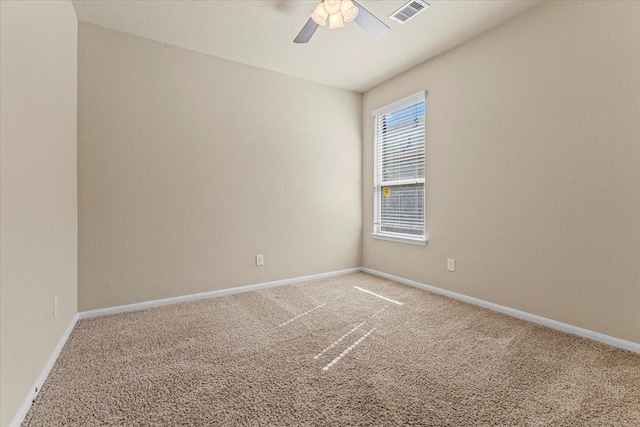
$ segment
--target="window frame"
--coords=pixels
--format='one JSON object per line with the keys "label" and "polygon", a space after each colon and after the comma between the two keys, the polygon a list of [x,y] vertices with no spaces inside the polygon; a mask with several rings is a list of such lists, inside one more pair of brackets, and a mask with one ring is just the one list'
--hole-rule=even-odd
{"label": "window frame", "polygon": [[[426,101],[427,91],[421,91],[376,109],[372,113],[374,125],[373,152],[373,172],[374,176],[373,195],[374,208],[373,215],[373,231],[370,235],[375,239],[425,246],[427,242],[426,233],[426,106]],[[384,181],[378,182],[378,172],[379,164],[378,153],[379,149],[378,128],[378,123],[377,116],[389,114],[420,102],[424,102],[424,159],[425,177],[399,181]],[[381,195],[383,187],[399,186],[403,184],[422,184],[423,198],[423,221],[422,235],[416,235],[398,232],[382,231],[383,225],[381,221],[382,198]]]}

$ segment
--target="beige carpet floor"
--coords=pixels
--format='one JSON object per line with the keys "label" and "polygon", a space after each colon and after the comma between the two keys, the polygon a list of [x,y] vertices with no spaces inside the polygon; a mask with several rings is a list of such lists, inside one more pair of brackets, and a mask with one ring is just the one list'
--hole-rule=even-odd
{"label": "beige carpet floor", "polygon": [[24,423],[25,426],[526,426],[640,426],[640,355],[573,336],[359,272],[329,279],[79,321]]}

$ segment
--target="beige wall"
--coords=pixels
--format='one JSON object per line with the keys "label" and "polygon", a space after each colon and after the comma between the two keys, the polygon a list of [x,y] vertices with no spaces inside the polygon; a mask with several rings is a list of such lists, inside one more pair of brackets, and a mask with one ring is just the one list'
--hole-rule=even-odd
{"label": "beige wall", "polygon": [[[365,93],[363,103],[363,262],[364,266],[632,341],[640,342],[640,24],[640,2],[549,2],[447,53],[425,63]],[[419,247],[372,239],[372,110],[421,89],[427,89],[427,247]],[[446,257],[456,258],[456,273],[446,272]]]}
{"label": "beige wall", "polygon": [[[361,203],[361,95],[313,83],[85,23],[80,23],[79,50],[79,310],[88,310],[356,267],[360,265]],[[255,254],[264,253],[265,266],[255,267]]]}
{"label": "beige wall", "polygon": [[[1,206],[0,308],[1,315],[0,340],[0,426],[7,426],[30,390],[59,340],[77,312],[77,187],[76,183],[77,21],[71,2],[17,2],[1,1],[0,5],[1,27],[0,168]],[[53,317],[53,297],[59,296],[59,314]]]}

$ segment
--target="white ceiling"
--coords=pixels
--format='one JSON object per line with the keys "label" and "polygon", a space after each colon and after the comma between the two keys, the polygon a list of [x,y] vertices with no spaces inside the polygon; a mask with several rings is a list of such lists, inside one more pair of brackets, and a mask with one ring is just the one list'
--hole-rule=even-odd
{"label": "white ceiling", "polygon": [[359,0],[360,4],[392,28],[383,39],[376,41],[367,34],[353,21],[343,29],[330,30],[321,26],[308,44],[294,44],[293,40],[315,7],[318,1],[296,0],[267,0],[153,1],[73,0],[79,20],[258,67],[357,92],[363,92],[403,71],[452,48],[539,4],[540,0],[514,0],[470,1],[430,0],[431,7],[403,26],[388,19],[388,15],[404,4],[406,0]]}

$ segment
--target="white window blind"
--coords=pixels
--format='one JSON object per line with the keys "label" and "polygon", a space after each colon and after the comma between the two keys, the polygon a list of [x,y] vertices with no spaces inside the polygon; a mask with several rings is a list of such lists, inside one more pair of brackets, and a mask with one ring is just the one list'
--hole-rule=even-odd
{"label": "white window blind", "polygon": [[389,237],[393,240],[415,240],[424,241],[425,231],[425,92],[423,91],[373,111],[374,121],[374,237]]}

